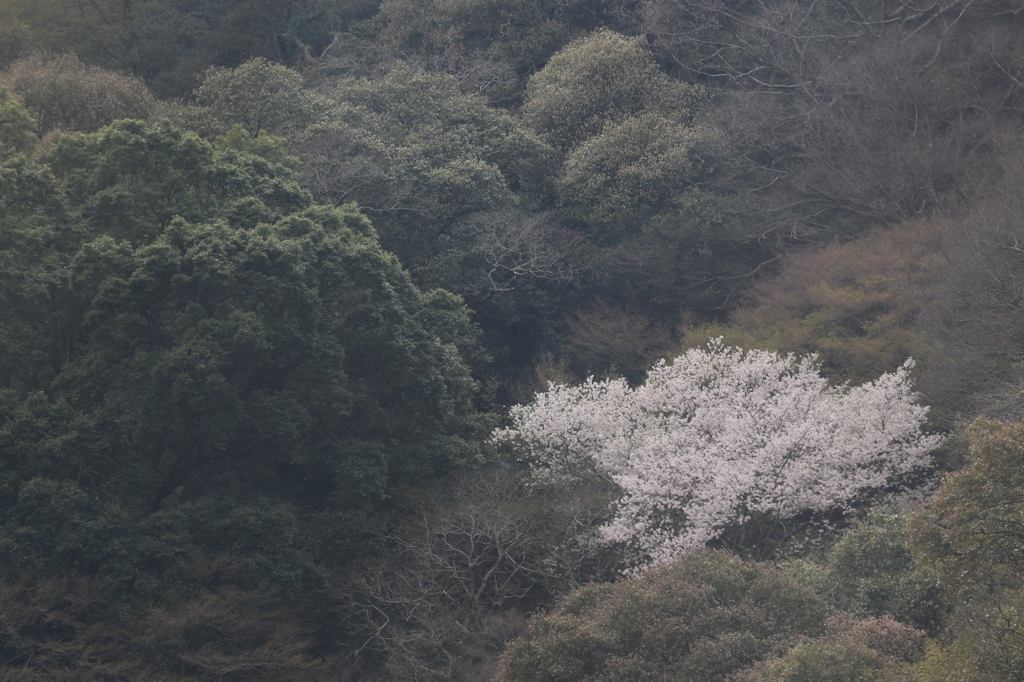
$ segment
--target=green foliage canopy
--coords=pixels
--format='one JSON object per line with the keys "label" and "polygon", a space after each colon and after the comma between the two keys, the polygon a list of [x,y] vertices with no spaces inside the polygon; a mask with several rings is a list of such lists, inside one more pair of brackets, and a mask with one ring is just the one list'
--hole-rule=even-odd
{"label": "green foliage canopy", "polygon": [[[293,508],[360,507],[380,499],[396,482],[435,474],[473,457],[479,425],[469,402],[476,387],[461,359],[476,348],[475,332],[459,299],[443,291],[420,292],[392,256],[381,249],[367,220],[353,210],[313,206],[284,167],[233,149],[219,152],[195,136],[127,120],[93,134],[63,137],[38,166],[17,155],[4,162],[2,178],[15,177],[20,193],[0,217],[4,247],[0,270],[2,393],[0,447],[9,532],[6,556],[50,557],[59,564],[84,566],[147,565],[145,550],[128,550],[124,562],[107,556],[123,538],[124,519],[170,519],[157,538],[184,534],[196,542],[253,558],[265,550],[266,539],[237,545],[247,524],[287,549]],[[47,538],[39,519],[50,518],[66,496],[76,515],[114,525],[110,533],[90,540],[78,533],[71,554],[52,544],[24,550],[29,537]],[[218,511],[208,517],[237,520],[201,543],[198,527],[174,518],[196,518],[206,496],[218,490],[238,500],[236,512]],[[272,552],[263,566],[273,574],[301,560],[274,561]],[[67,489],[68,495],[39,495],[40,485]],[[235,513],[244,507],[259,512],[249,521]]]}
{"label": "green foliage canopy", "polygon": [[0,154],[6,156],[18,152],[26,152],[38,142],[36,135],[37,125],[35,121],[29,114],[11,95],[7,88],[0,84]]}
{"label": "green foliage canopy", "polygon": [[399,256],[418,282],[464,291],[478,283],[465,282],[465,259],[474,246],[474,236],[461,228],[459,222],[474,214],[490,211],[530,210],[550,196],[554,151],[506,112],[488,106],[483,96],[462,94],[454,77],[401,68],[378,80],[344,80],[332,95],[339,108],[334,122],[310,131],[308,143],[300,149],[305,166],[303,180],[319,200],[338,204],[353,200],[373,214],[384,246]]}
{"label": "green foliage canopy", "polygon": [[826,636],[801,641],[783,656],[759,664],[742,672],[733,679],[737,682],[916,682],[918,678],[912,665],[920,660],[924,651],[924,633],[897,622],[889,616],[856,621],[841,615],[829,619]]}
{"label": "green foliage canopy", "polygon": [[574,214],[588,223],[598,241],[619,241],[638,229],[655,216],[672,209],[677,198],[701,178],[700,146],[705,136],[698,130],[681,126],[658,115],[646,114],[606,126],[601,133],[578,146],[567,158],[557,181],[560,198]]}
{"label": "green foliage canopy", "polygon": [[818,594],[844,612],[894,618],[900,622],[935,635],[940,632],[950,608],[950,601],[941,589],[938,575],[933,565],[912,553],[904,516],[871,513],[866,522],[847,531],[829,551],[822,567],[807,561],[795,563],[798,577],[802,575]]}

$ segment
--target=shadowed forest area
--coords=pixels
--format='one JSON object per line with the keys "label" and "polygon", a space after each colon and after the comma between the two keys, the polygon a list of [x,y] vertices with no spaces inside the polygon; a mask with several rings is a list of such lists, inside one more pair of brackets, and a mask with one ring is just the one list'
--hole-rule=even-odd
{"label": "shadowed forest area", "polygon": [[0,4],[0,667],[3,680],[386,681],[998,682],[1024,679],[1024,48],[1024,3],[1011,0],[8,0]]}

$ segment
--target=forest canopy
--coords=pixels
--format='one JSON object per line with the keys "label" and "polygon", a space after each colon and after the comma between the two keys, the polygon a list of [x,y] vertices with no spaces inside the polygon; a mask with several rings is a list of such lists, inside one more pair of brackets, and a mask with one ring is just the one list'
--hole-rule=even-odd
{"label": "forest canopy", "polygon": [[942,5],[831,0],[654,0],[424,3],[413,0],[132,0],[11,0],[0,7],[0,662],[18,680],[388,680],[583,679],[984,681],[1020,678],[1019,574],[1013,540],[1024,340],[1020,319],[1023,47],[1017,0],[953,0]]}

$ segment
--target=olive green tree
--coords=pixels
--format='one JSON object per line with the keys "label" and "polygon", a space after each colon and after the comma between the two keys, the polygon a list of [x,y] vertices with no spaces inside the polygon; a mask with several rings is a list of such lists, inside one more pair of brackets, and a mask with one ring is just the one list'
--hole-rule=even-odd
{"label": "olive green tree", "polygon": [[1024,621],[1020,618],[1024,586],[1021,581],[1022,551],[1019,529],[1024,511],[1021,474],[1024,457],[1024,425],[980,418],[967,430],[973,460],[965,470],[948,475],[929,503],[912,517],[911,536],[915,553],[934,566],[942,580],[943,587],[956,606],[947,623],[950,636],[944,646],[933,646],[926,661],[931,679],[963,679],[996,680],[1015,679],[1024,674],[1024,659],[1021,655],[1021,644],[1024,640]]}
{"label": "olive green tree", "polygon": [[331,107],[327,100],[306,87],[300,74],[284,66],[270,62],[264,58],[254,58],[235,68],[210,67],[203,75],[201,84],[195,91],[195,100],[202,116],[211,118],[221,134],[238,124],[254,139],[263,133],[291,138],[324,118]]}
{"label": "olive green tree", "polygon": [[643,38],[628,38],[612,31],[603,30],[571,43],[552,58],[543,69],[530,78],[522,111],[523,120],[555,147],[565,152],[600,133],[607,125],[620,123],[642,113],[656,113],[681,123],[687,123],[703,100],[703,89],[673,80],[661,72]]}
{"label": "olive green tree", "polygon": [[118,119],[148,119],[156,111],[157,103],[141,80],[93,66],[87,65],[71,54],[49,55],[34,54],[14,62],[0,74],[0,84],[6,85],[27,110],[39,123],[40,133],[52,131],[73,132],[91,132]]}
{"label": "olive green tree", "polygon": [[573,215],[587,223],[595,240],[614,243],[628,237],[655,216],[672,210],[685,191],[693,187],[703,177],[701,151],[708,137],[702,131],[679,125],[659,115],[646,114],[615,124],[609,123],[603,131],[575,148],[567,158],[557,180],[560,199]]}
{"label": "olive green tree", "polygon": [[923,632],[902,624],[887,616],[857,620],[838,614],[827,621],[827,635],[815,638],[805,638],[782,656],[765,661],[741,672],[732,679],[739,682],[914,682],[919,680],[916,667],[923,657],[925,650],[925,636]]}
{"label": "olive green tree", "polygon": [[567,596],[549,613],[537,615],[531,621],[526,635],[507,647],[497,679],[506,682],[521,680],[542,681],[661,679],[708,681],[722,680],[759,660],[786,652],[802,636],[816,636],[825,633],[825,606],[808,590],[769,565],[743,561],[724,552],[695,552],[635,579],[585,587]]}
{"label": "olive green tree", "polygon": [[27,151],[39,141],[36,135],[37,125],[35,121],[11,95],[7,88],[0,86],[0,148],[4,157],[14,153]]}

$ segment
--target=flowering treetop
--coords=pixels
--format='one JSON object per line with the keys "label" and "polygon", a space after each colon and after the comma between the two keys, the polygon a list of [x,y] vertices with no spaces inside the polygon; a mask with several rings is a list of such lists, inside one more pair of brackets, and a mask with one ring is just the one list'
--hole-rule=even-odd
{"label": "flowering treetop", "polygon": [[551,385],[530,404],[512,408],[513,425],[495,433],[496,442],[515,442],[532,464],[537,480],[559,484],[596,474],[613,480],[622,491],[613,519],[602,529],[605,540],[625,543],[637,552],[639,568],[665,563],[678,553],[715,543],[741,550],[792,540],[811,523],[845,513],[877,492],[904,485],[908,475],[929,466],[929,452],[940,444],[941,437],[920,432],[928,408],[917,404],[909,381],[910,359],[900,369],[859,387],[830,387],[810,358],[725,347],[720,339],[652,368],[645,384],[633,389],[623,379],[589,380],[578,386]]}

